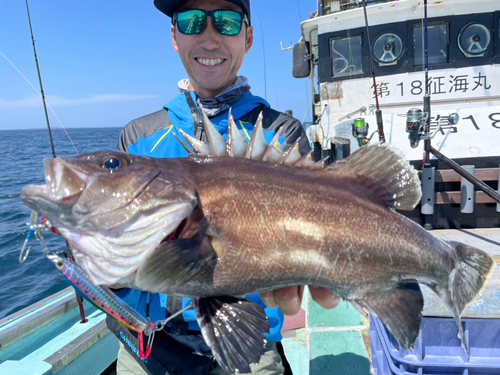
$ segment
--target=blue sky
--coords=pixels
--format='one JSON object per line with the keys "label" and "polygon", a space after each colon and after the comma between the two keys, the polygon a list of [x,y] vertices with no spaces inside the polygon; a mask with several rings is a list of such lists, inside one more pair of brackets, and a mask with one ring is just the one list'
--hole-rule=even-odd
{"label": "blue sky", "polygon": [[[155,9],[152,0],[93,0],[79,1],[57,0],[29,0],[30,13],[45,93],[49,104],[65,127],[121,127],[131,120],[159,109],[177,93],[177,81],[187,77],[177,54],[171,44],[170,19]],[[267,100],[278,110],[294,109],[294,116],[302,120],[306,114],[311,99],[309,79],[295,79],[292,75],[292,51],[281,51],[280,40],[287,46],[300,40],[300,21],[308,18],[310,13],[316,10],[317,0],[252,0],[252,23],[254,27],[254,43],[239,73],[248,77],[254,94],[265,97],[264,70],[264,50],[267,76]],[[41,100],[24,78],[0,54],[0,129],[42,128],[46,126]],[[38,90],[39,86],[24,0],[0,0],[0,52],[15,65]],[[61,125],[49,110],[50,125],[57,129]]]}

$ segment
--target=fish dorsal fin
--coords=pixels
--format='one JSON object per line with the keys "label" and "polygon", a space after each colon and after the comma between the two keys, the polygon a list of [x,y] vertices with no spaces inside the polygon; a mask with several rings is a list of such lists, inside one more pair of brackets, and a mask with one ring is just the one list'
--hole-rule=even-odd
{"label": "fish dorsal fin", "polygon": [[245,158],[252,159],[261,160],[268,146],[264,135],[262,121],[263,123],[263,117],[262,112],[259,115],[251,137]]}
{"label": "fish dorsal fin", "polygon": [[239,157],[243,158],[246,154],[248,146],[248,144],[238,129],[233,117],[230,112],[228,122],[228,141],[227,147],[229,156],[234,157]]}
{"label": "fish dorsal fin", "polygon": [[320,160],[314,164],[311,168],[312,169],[324,169],[325,167],[325,165],[326,161],[330,158],[329,156]]}
{"label": "fish dorsal fin", "polygon": [[413,210],[420,200],[422,194],[417,171],[404,158],[400,151],[388,144],[369,144],[362,147],[348,157],[344,161],[329,165],[326,169],[342,173],[342,177],[363,185],[367,187],[375,193],[390,207],[402,210]]}
{"label": "fish dorsal fin", "polygon": [[181,145],[189,154],[194,155],[196,154],[193,150],[189,149],[189,147],[179,138],[175,132],[173,134],[174,136]]}
{"label": "fish dorsal fin", "polygon": [[[329,165],[326,169],[341,173],[343,178],[350,179],[354,182],[365,186],[374,192],[383,201],[389,206],[402,210],[411,210],[419,203],[421,196],[420,182],[416,170],[408,163],[397,149],[387,144],[376,145],[369,144],[360,148],[343,161]],[[219,133],[202,110],[202,117],[203,125],[207,134],[208,143],[204,143],[188,135],[179,129],[181,133],[197,155],[208,156],[220,156],[241,157],[304,168],[315,169],[324,169],[326,158],[316,162],[311,157],[312,152],[302,157],[298,146],[299,140],[294,143],[291,148],[284,152],[278,140],[279,136],[279,130],[275,135],[268,146],[263,132],[263,115],[260,113],[254,128],[249,145],[240,133],[231,114],[229,114],[228,125],[228,141]]]}
{"label": "fish dorsal fin", "polygon": [[228,156],[227,148],[227,144],[225,139],[217,130],[213,125],[203,110],[203,107],[201,103],[199,103],[200,110],[202,118],[202,122],[208,141],[213,156]]}
{"label": "fish dorsal fin", "polygon": [[184,138],[189,144],[193,149],[194,151],[200,155],[212,155],[212,153],[210,145],[199,140],[191,136],[190,136],[181,129],[179,129],[179,131]]}
{"label": "fish dorsal fin", "polygon": [[314,150],[310,150],[310,151],[295,163],[295,166],[302,168],[311,168],[317,163],[313,160],[312,156],[312,152],[313,154]]}
{"label": "fish dorsal fin", "polygon": [[263,161],[274,162],[279,162],[283,156],[283,150],[278,140],[280,135],[280,134],[279,130],[273,137],[262,158]]}
{"label": "fish dorsal fin", "polygon": [[282,158],[279,162],[286,165],[293,165],[301,159],[301,156],[298,144],[299,144],[300,138],[300,136],[291,147],[284,153]]}
{"label": "fish dorsal fin", "polygon": [[[324,167],[324,163],[315,163],[311,156],[312,152],[302,157],[300,153],[297,140],[293,146],[285,153],[278,140],[280,135],[279,129],[268,146],[263,131],[263,116],[262,111],[259,115],[253,130],[249,144],[241,134],[235,122],[230,109],[228,120],[228,141],[218,132],[203,111],[201,109],[203,125],[207,135],[208,142],[205,143],[198,140],[179,129],[181,133],[193,150],[186,149],[191,154],[197,154],[203,156],[220,156],[239,157],[289,165],[294,165],[301,168],[320,169]],[[184,148],[187,147],[180,141]]]}

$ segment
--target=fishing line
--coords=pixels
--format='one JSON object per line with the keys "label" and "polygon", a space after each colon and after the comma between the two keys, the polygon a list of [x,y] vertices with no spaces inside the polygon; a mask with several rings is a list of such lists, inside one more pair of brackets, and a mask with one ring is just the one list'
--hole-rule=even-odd
{"label": "fishing line", "polygon": [[267,79],[265,55],[265,49],[264,32],[263,30],[261,20],[259,15],[258,18],[262,35],[263,53],[263,58],[264,72],[264,76],[265,100],[267,100]]}
{"label": "fishing line", "polygon": [[46,104],[49,109],[58,121],[74,148],[76,153],[79,154],[71,138],[62,123],[59,118],[54,111],[41,95],[41,94],[33,85],[22,73],[2,52],[0,52],[0,56],[1,54],[6,60],[28,83]]}

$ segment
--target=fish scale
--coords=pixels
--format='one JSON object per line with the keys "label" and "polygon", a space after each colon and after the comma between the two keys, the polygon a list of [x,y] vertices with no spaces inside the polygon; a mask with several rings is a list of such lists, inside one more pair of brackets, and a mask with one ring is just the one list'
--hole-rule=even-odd
{"label": "fish scale", "polygon": [[[238,296],[290,286],[307,285],[324,287],[348,301],[364,314],[368,311],[379,317],[403,348],[412,348],[418,335],[424,301],[418,283],[427,285],[444,301],[453,313],[462,336],[461,313],[482,289],[494,266],[493,260],[481,250],[459,243],[442,241],[393,209],[412,210],[420,201],[421,191],[417,173],[393,146],[367,144],[342,161],[325,167],[323,161],[315,162],[310,154],[302,157],[296,144],[285,152],[272,142],[268,147],[263,140],[262,121],[257,121],[249,145],[234,127],[233,118],[229,117],[229,142],[224,141],[201,110],[204,128],[210,143],[204,145],[184,133],[185,140],[193,149],[188,157],[161,159],[110,151],[44,161],[48,185],[24,187],[20,196],[26,204],[49,219],[69,242],[75,257],[97,283],[194,298],[198,322],[204,338],[221,367],[229,373],[250,371],[248,364],[264,352],[267,319],[261,307]],[[130,254],[140,254],[135,262],[123,263]],[[60,171],[61,179],[49,181],[55,170]],[[113,256],[102,256],[109,243]]]}

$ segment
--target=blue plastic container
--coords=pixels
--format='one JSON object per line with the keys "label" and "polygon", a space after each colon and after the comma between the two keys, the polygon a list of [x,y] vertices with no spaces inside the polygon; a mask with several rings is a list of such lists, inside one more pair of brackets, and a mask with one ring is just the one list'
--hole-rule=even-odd
{"label": "blue plastic container", "polygon": [[372,365],[376,375],[439,375],[443,374],[452,375],[465,375],[500,374],[500,319],[462,319],[466,340],[470,349],[470,359],[462,347],[458,334],[458,328],[453,318],[423,317],[420,333],[413,351],[404,350],[397,342],[381,321],[370,315],[370,328],[372,359]]}

